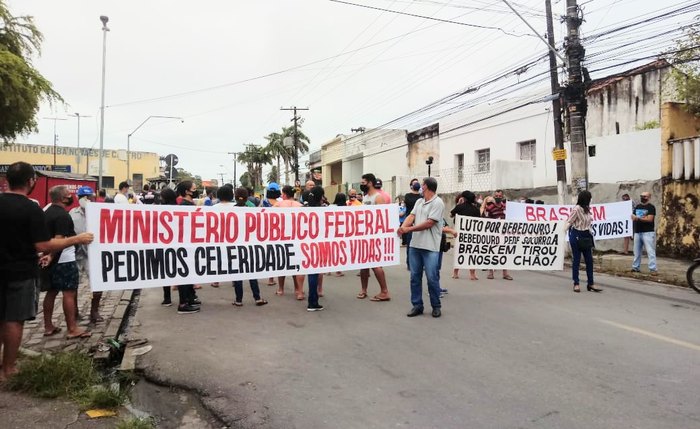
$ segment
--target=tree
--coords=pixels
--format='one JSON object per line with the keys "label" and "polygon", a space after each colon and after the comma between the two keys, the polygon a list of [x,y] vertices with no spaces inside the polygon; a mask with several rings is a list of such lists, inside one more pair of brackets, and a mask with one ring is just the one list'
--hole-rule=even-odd
{"label": "tree", "polygon": [[176,179],[178,183],[186,180],[190,180],[194,182],[197,188],[202,188],[202,180],[200,175],[194,175],[186,170],[180,167],[176,167],[177,174],[176,175]]}
{"label": "tree", "polygon": [[34,24],[33,17],[29,16],[12,16],[5,4],[4,0],[0,0],[0,137],[7,144],[20,135],[37,131],[36,115],[40,107],[41,101],[63,101],[60,95],[53,89],[52,84],[33,67],[30,58],[35,53],[40,53],[40,46],[44,37]]}
{"label": "tree", "polygon": [[686,31],[686,37],[678,41],[675,50],[671,55],[670,61],[674,67],[671,73],[679,97],[685,101],[685,109],[697,117],[700,117],[700,30],[696,25],[689,27]]}
{"label": "tree", "polygon": [[262,186],[263,175],[262,170],[264,165],[272,164],[272,158],[262,147],[255,145],[248,145],[247,149],[238,156],[238,161],[247,165],[248,172],[250,175],[253,189],[257,189]]}
{"label": "tree", "polygon": [[239,181],[241,187],[247,188],[252,187],[252,183],[251,176],[249,172],[245,172],[240,176]]}
{"label": "tree", "polygon": [[280,170],[280,161],[283,160],[286,166],[290,156],[288,149],[284,146],[283,139],[283,135],[275,132],[268,134],[265,138],[268,142],[264,149],[271,157],[276,159],[277,163],[276,168],[272,167],[275,174],[273,179],[270,173],[268,176],[268,181],[280,182],[279,174]]}
{"label": "tree", "polygon": [[[281,133],[274,132],[265,137],[268,142],[264,150],[272,157],[277,159],[278,182],[279,184],[279,174],[281,171],[280,161],[283,161],[285,167],[287,172],[294,169],[294,147],[288,147],[284,146],[284,139],[287,137],[294,138],[294,126],[282,127]],[[297,130],[298,139],[297,144],[298,151],[300,155],[308,153],[309,149],[310,139],[302,132],[298,125]],[[285,182],[289,182],[288,176]]]}
{"label": "tree", "polygon": [[279,183],[279,179],[278,168],[277,166],[272,166],[271,171],[268,173],[267,178],[268,183],[274,182]]}

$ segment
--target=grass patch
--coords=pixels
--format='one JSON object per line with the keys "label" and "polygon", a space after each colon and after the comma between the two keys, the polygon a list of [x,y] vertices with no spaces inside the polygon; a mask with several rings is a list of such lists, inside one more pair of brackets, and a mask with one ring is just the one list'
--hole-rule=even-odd
{"label": "grass patch", "polygon": [[22,392],[42,398],[55,398],[67,396],[73,396],[100,382],[101,377],[94,367],[90,357],[77,353],[59,353],[54,355],[43,355],[22,360],[19,372],[8,380],[7,385],[10,390]]}
{"label": "grass patch", "polygon": [[122,390],[118,388],[114,389],[99,385],[91,387],[75,396],[75,398],[78,402],[83,410],[92,409],[114,409],[119,407],[125,403],[129,396]]}
{"label": "grass patch", "polygon": [[155,429],[155,425],[151,419],[145,418],[147,419],[139,418],[130,418],[132,419],[122,420],[116,425],[115,429]]}

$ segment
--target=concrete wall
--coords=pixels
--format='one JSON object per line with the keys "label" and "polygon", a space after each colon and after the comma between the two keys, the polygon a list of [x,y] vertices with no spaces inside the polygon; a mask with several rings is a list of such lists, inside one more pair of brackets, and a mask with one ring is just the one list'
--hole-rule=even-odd
{"label": "concrete wall", "polygon": [[637,75],[624,77],[596,91],[590,91],[587,96],[588,104],[588,110],[586,127],[587,137],[590,138],[634,132],[637,128],[651,121],[660,121],[660,113],[661,103],[666,100],[661,100],[661,92],[670,68],[663,68],[648,71]]}
{"label": "concrete wall", "polygon": [[612,183],[657,180],[661,178],[659,170],[656,165],[661,158],[661,129],[655,129],[588,139],[588,146],[595,146],[596,156],[589,158],[589,181],[593,183]]}
{"label": "concrete wall", "polygon": [[675,103],[663,103],[661,115],[661,152],[662,156],[661,163],[661,177],[670,177],[672,172],[672,150],[671,145],[667,143],[670,140],[692,137],[700,134],[700,119],[693,116],[685,112],[681,104]]}

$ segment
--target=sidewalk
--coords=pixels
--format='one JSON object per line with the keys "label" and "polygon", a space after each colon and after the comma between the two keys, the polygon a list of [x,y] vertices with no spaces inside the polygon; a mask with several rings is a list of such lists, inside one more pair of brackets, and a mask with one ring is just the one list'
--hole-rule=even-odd
{"label": "sidewalk", "polygon": [[92,295],[87,281],[83,280],[79,286],[78,297],[79,314],[86,319],[78,323],[92,333],[92,337],[81,339],[67,339],[67,329],[62,307],[62,294],[58,295],[55,302],[53,317],[54,326],[61,328],[61,332],[49,337],[44,337],[43,315],[42,306],[45,293],[40,293],[39,312],[36,319],[25,323],[22,344],[22,349],[40,353],[48,352],[69,351],[87,352],[93,355],[108,352],[110,348],[107,340],[116,338],[123,317],[127,308],[132,291],[112,291],[103,293],[100,305],[100,314],[104,320],[95,324],[89,324],[90,303]]}
{"label": "sidewalk", "polygon": [[[627,255],[615,253],[610,253],[604,254],[594,254],[594,270],[598,272],[602,272],[622,277],[634,278],[652,282],[669,284],[683,287],[687,287],[686,272],[691,263],[690,261],[676,259],[663,257],[657,257],[658,276],[654,276],[650,275],[647,265],[647,260],[646,255],[642,258],[641,273],[635,273],[631,272],[633,257],[631,254]],[[567,259],[567,265],[570,266],[570,259]],[[582,260],[582,268],[584,264]]]}

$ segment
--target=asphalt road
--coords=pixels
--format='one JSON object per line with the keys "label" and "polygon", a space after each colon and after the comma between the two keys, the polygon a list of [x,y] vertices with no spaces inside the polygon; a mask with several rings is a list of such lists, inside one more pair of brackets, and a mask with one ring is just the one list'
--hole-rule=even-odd
{"label": "asphalt road", "polygon": [[[700,295],[686,290],[600,275],[597,282],[605,292],[573,294],[567,273],[512,272],[516,280],[482,280],[451,279],[449,268],[442,269],[443,286],[450,290],[443,302],[443,318],[435,319],[428,314],[411,319],[404,316],[410,308],[407,270],[398,266],[387,268],[391,302],[373,302],[356,299],[360,281],[353,271],[341,278],[326,277],[323,312],[307,313],[305,302],[296,301],[289,285],[286,296],[274,296],[274,287],[260,286],[269,305],[256,308],[246,284],[243,308],[232,307],[233,289],[224,283],[218,290],[207,286],[198,293],[204,302],[201,314],[177,315],[175,307],[160,308],[161,289],[144,290],[136,317],[140,325],[135,334],[148,338],[154,347],[139,363],[151,377],[204,392],[204,401],[235,427],[256,428],[645,428],[700,428]],[[375,278],[370,279],[370,297],[379,291]]]}

